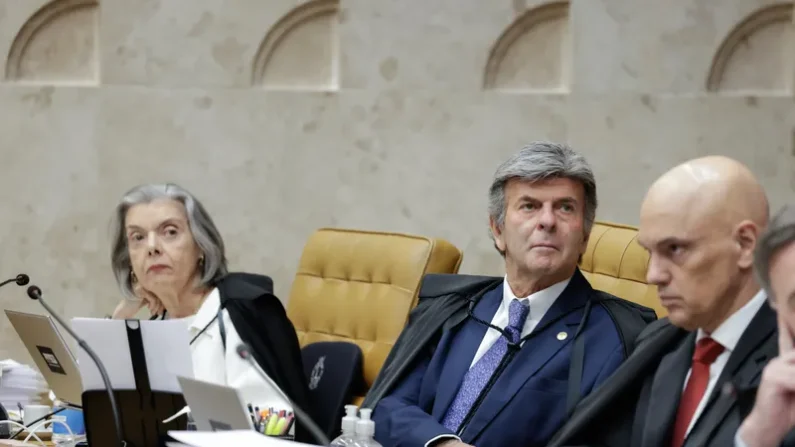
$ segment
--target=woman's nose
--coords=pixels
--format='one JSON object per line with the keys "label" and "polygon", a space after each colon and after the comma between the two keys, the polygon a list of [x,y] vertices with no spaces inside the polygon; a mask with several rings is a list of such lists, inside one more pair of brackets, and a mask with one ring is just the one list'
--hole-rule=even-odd
{"label": "woman's nose", "polygon": [[160,252],[156,235],[154,233],[150,233],[147,239],[147,246],[149,254],[155,254]]}

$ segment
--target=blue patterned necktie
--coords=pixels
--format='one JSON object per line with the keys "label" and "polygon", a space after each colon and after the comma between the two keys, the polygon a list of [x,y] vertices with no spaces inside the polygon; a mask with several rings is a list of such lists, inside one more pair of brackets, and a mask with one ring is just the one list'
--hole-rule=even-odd
{"label": "blue patterned necktie", "polygon": [[[506,354],[508,349],[508,341],[505,336],[501,336],[490,348],[466,373],[456,396],[449,408],[442,422],[445,427],[456,433],[464,419]],[[529,313],[529,306],[515,298],[509,305],[509,324],[505,329],[506,335],[510,336],[510,342],[516,344],[521,340],[521,332]]]}

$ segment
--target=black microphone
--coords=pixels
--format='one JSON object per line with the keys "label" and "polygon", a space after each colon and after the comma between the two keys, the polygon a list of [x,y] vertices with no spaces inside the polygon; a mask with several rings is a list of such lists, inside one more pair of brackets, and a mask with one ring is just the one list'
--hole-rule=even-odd
{"label": "black microphone", "polygon": [[248,362],[268,384],[282,396],[292,407],[301,422],[304,423],[319,445],[324,446],[330,445],[330,442],[322,430],[316,424],[309,415],[292,401],[270,377],[261,370],[255,361],[248,346],[244,342],[237,346],[236,351],[240,358]]}
{"label": "black microphone", "polygon": [[0,287],[12,282],[16,282],[17,285],[22,286],[27,285],[29,282],[29,276],[25,274],[19,274],[14,278],[10,279],[0,282]]}
{"label": "black microphone", "polygon": [[[108,394],[114,419],[117,435],[118,445],[124,447],[126,444],[123,439],[119,411],[108,375],[104,365],[94,351],[90,348],[86,342],[77,335],[69,325],[65,323],[62,319],[42,298],[42,293],[40,288],[35,285],[31,285],[27,290],[27,293],[30,298],[38,301],[53,318],[76,340],[78,344],[90,357],[97,367],[102,378]],[[28,275],[18,275],[23,277],[26,284],[29,280]]]}

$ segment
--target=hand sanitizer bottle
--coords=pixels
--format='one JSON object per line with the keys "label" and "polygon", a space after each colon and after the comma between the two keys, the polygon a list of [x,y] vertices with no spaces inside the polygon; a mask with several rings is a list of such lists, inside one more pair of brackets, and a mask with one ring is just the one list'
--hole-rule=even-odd
{"label": "hand sanitizer bottle", "polygon": [[373,438],[375,430],[375,422],[370,419],[372,410],[364,408],[360,410],[360,418],[356,423],[356,440],[355,447],[382,447],[381,444],[374,440]]}
{"label": "hand sanitizer bottle", "polygon": [[341,426],[342,434],[331,442],[331,447],[335,447],[352,446],[355,441],[355,431],[356,423],[358,420],[357,414],[358,408],[356,405],[346,405],[345,408],[346,414],[342,419]]}

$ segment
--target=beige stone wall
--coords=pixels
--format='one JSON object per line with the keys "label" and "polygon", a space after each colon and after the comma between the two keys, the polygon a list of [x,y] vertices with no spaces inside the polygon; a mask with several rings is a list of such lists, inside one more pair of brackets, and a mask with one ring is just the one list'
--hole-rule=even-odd
{"label": "beige stone wall", "polygon": [[[536,0],[67,0],[0,0],[0,135],[1,277],[27,271],[56,308],[68,316],[108,314],[118,298],[108,266],[108,222],[113,205],[126,189],[141,182],[174,180],[196,193],[214,215],[227,240],[232,268],[273,275],[279,295],[285,299],[305,239],[316,227],[337,226],[410,232],[447,238],[466,251],[462,272],[501,273],[501,263],[486,233],[486,188],[498,162],[534,138],[567,141],[589,157],[598,175],[601,205],[598,218],[636,224],[638,205],[649,182],[673,164],[696,155],[719,153],[738,157],[760,175],[776,207],[791,198],[795,182],[795,116],[793,94],[795,51],[792,4],[758,0],[668,0],[660,3],[629,0],[584,0],[544,3]],[[0,317],[0,357],[28,358],[5,316]],[[41,312],[17,287],[0,289],[2,308]]]}

